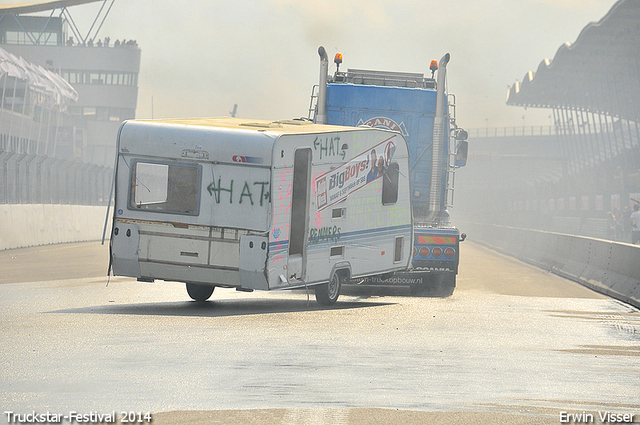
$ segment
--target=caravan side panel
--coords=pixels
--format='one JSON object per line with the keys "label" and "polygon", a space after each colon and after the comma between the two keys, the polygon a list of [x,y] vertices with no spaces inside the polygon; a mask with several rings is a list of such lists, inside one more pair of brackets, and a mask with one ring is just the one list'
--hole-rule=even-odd
{"label": "caravan side panel", "polygon": [[[409,200],[408,161],[406,142],[400,134],[372,129],[307,135],[289,135],[279,138],[274,148],[273,225],[270,235],[268,271],[270,285],[282,287],[327,282],[335,268],[345,268],[354,277],[373,275],[406,268],[410,260],[412,227]],[[294,182],[294,152],[301,149],[310,149],[312,162],[304,250],[302,254],[302,275],[298,275],[300,268],[291,258],[291,237],[292,201]],[[374,162],[381,167],[376,171],[372,171]],[[391,186],[383,182],[393,180]]]}

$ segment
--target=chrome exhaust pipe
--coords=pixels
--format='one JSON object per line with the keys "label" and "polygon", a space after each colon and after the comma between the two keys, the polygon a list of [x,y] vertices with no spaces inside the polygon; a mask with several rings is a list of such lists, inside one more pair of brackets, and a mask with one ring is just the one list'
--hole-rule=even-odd
{"label": "chrome exhaust pipe", "polygon": [[430,219],[436,219],[437,215],[440,211],[442,192],[443,154],[446,134],[445,133],[445,87],[446,67],[450,59],[449,52],[442,57],[439,64],[437,80],[436,106],[433,131],[431,183],[429,203],[429,213]]}
{"label": "chrome exhaust pipe", "polygon": [[324,47],[320,46],[318,49],[318,53],[320,57],[320,67],[319,86],[317,102],[317,110],[315,118],[315,122],[319,124],[326,124],[327,120],[326,113],[327,85],[329,64],[328,66],[328,57]]}

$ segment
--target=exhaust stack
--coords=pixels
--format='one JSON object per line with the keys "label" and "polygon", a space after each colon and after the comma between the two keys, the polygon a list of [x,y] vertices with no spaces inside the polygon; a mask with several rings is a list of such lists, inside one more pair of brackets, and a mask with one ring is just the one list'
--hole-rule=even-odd
{"label": "exhaust stack", "polygon": [[445,112],[444,108],[445,96],[445,86],[446,68],[450,58],[449,52],[441,58],[438,70],[437,81],[436,107],[434,120],[431,183],[429,203],[429,215],[431,219],[435,219],[440,211],[440,202],[442,195],[441,184],[443,169],[443,153],[445,142]]}
{"label": "exhaust stack", "polygon": [[318,49],[318,53],[320,57],[320,65],[319,88],[317,102],[317,111],[315,119],[315,122],[319,124],[326,124],[327,117],[326,116],[326,107],[327,89],[328,71],[329,67],[328,62],[328,57],[324,47],[320,46]]}

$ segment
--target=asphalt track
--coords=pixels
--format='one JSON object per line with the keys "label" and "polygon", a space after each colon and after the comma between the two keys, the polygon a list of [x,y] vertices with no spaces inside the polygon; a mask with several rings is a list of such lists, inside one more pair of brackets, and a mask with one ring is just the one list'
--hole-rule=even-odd
{"label": "asphalt track", "polygon": [[[191,303],[182,284],[167,282],[145,284],[122,278],[105,278],[107,250],[97,242],[0,251],[0,313],[1,357],[0,402],[3,412],[32,413],[151,412],[154,424],[190,423],[261,424],[452,424],[559,424],[563,414],[592,414],[597,424],[599,413],[629,414],[640,423],[640,313],[634,308],[595,293],[579,285],[466,241],[462,246],[463,260],[455,294],[447,298],[412,297],[406,288],[379,290],[347,288],[334,308],[321,308],[304,292],[242,293],[218,289],[206,304]],[[5,413],[0,423],[9,422]]]}

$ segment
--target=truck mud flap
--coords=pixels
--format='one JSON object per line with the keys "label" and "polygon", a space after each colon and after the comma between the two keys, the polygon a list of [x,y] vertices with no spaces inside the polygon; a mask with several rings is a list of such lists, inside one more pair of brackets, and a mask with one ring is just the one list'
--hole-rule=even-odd
{"label": "truck mud flap", "polygon": [[371,276],[363,278],[353,278],[347,283],[358,285],[371,285],[394,286],[406,286],[426,284],[432,278],[424,274],[420,274],[401,272],[391,274]]}
{"label": "truck mud flap", "polygon": [[385,275],[371,276],[364,278],[352,278],[347,284],[352,285],[375,287],[407,287],[411,294],[418,295],[440,297],[446,297],[451,295],[455,289],[456,281],[456,277],[455,273],[448,271],[440,271],[436,272],[397,272],[390,275]]}

